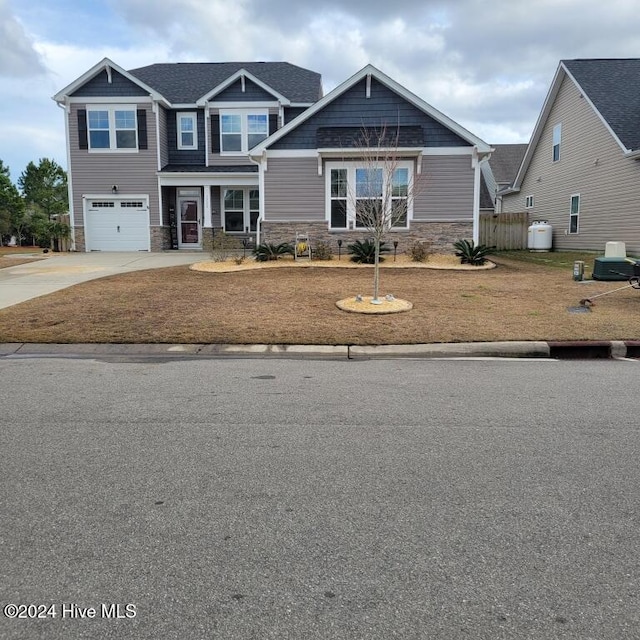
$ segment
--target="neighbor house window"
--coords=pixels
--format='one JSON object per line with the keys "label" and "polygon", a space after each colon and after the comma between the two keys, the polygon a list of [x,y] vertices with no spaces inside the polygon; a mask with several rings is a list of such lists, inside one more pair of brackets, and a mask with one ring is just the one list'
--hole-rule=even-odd
{"label": "neighbor house window", "polygon": [[138,143],[137,138],[137,126],[136,109],[128,106],[115,106],[88,107],[87,115],[88,146],[90,150],[114,151],[123,150],[137,150]]}
{"label": "neighbor house window", "polygon": [[570,215],[569,234],[577,234],[579,231],[580,200],[580,194],[576,194],[571,196],[570,205]]}
{"label": "neighbor house window", "polygon": [[220,112],[221,153],[233,154],[246,153],[252,148],[268,137],[269,131],[268,113],[245,110],[231,110]]}
{"label": "neighbor house window", "polygon": [[561,123],[555,125],[553,129],[553,146],[552,157],[554,163],[560,160],[561,134]]}
{"label": "neighbor house window", "polygon": [[186,113],[177,113],[177,149],[184,150],[197,149],[197,114],[192,112]]}
{"label": "neighbor house window", "polygon": [[400,167],[388,171],[383,167],[371,167],[361,166],[356,162],[348,163],[327,163],[327,218],[330,229],[362,229],[371,227],[372,217],[380,216],[390,228],[408,228],[410,212],[409,201],[410,179],[412,167],[410,162],[402,162]]}
{"label": "neighbor house window", "polygon": [[525,201],[525,208],[529,209],[533,208],[534,204],[534,196],[532,195],[527,195]]}

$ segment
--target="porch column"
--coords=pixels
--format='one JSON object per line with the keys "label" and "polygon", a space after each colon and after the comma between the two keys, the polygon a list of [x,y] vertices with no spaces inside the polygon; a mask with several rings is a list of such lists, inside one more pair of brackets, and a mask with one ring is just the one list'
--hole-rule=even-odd
{"label": "porch column", "polygon": [[203,227],[208,228],[212,228],[211,198],[211,187],[207,184],[204,188],[204,193],[203,208],[204,212],[203,219]]}

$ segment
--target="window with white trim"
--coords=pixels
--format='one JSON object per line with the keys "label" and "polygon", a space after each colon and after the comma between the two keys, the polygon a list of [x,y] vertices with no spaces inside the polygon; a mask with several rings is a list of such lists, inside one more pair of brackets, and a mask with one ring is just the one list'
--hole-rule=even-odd
{"label": "window with white trim", "polygon": [[345,229],[364,229],[370,227],[365,218],[379,215],[388,221],[390,228],[397,229],[408,228],[411,215],[411,208],[409,200],[410,182],[412,174],[412,162],[402,162],[396,167],[387,171],[385,167],[367,167],[365,163],[352,162],[348,163],[328,162],[326,168],[327,209],[326,216],[330,229],[336,230]]}
{"label": "window with white trim", "polygon": [[89,150],[100,151],[137,151],[138,145],[136,108],[128,105],[87,106],[87,120],[88,146]]}
{"label": "window with white trim", "polygon": [[570,203],[570,209],[569,234],[577,234],[579,231],[580,200],[580,194],[575,194],[571,196]]}
{"label": "window with white trim", "polygon": [[197,114],[194,112],[179,112],[176,114],[177,124],[177,148],[180,150],[192,150],[197,149],[198,145],[197,134]]}
{"label": "window with white trim", "polygon": [[236,155],[246,153],[269,135],[268,111],[235,109],[220,112],[220,150],[222,154]]}
{"label": "window with white trim", "polygon": [[553,127],[553,140],[552,161],[557,163],[560,159],[561,135],[561,123],[558,124]]}
{"label": "window with white trim", "polygon": [[233,234],[238,233],[255,233],[257,230],[257,222],[259,214],[259,190],[251,187],[238,187],[224,190],[223,199],[223,226],[225,233]]}
{"label": "window with white trim", "polygon": [[530,209],[534,207],[534,196],[532,195],[527,195],[525,199],[525,207],[526,209]]}

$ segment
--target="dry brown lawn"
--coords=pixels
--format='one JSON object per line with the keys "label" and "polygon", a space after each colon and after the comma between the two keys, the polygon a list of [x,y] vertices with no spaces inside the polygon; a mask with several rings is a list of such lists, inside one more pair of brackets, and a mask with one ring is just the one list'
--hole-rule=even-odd
{"label": "dry brown lawn", "polygon": [[40,257],[36,257],[28,254],[42,254],[42,249],[38,247],[10,247],[2,246],[0,249],[0,269],[36,261],[46,258],[44,254]]}
{"label": "dry brown lawn", "polygon": [[0,342],[224,343],[321,344],[397,344],[507,340],[636,339],[640,337],[640,291],[631,288],[602,298],[589,314],[570,314],[567,307],[578,305],[580,299],[624,285],[625,282],[574,283],[571,272],[499,258],[497,269],[485,271],[449,271],[418,269],[382,269],[381,294],[391,293],[413,303],[413,309],[405,313],[375,316],[347,313],[336,308],[336,301],[355,294],[371,294],[372,269],[285,268],[225,273],[203,273],[180,267],[131,273],[95,280],[0,311]]}

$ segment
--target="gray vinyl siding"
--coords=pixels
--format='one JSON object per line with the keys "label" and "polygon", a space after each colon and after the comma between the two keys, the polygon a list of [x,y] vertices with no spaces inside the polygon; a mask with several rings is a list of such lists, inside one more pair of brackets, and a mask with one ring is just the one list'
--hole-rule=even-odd
{"label": "gray vinyl siding", "polygon": [[[205,165],[205,125],[204,110],[186,109],[182,110],[169,111],[167,114],[167,130],[166,132],[170,164],[185,165]],[[197,126],[198,148],[193,150],[182,150],[177,148],[177,113],[182,112],[195,112],[197,113]]]}
{"label": "gray vinyl siding", "polygon": [[71,96],[74,97],[125,97],[148,96],[149,93],[113,69],[111,72],[112,83],[108,83],[108,76],[106,70],[103,70],[90,80],[76,90]]}
{"label": "gray vinyl siding", "polygon": [[[588,249],[603,251],[607,241],[625,241],[628,254],[640,256],[640,162],[624,158],[623,151],[570,79],[565,77],[543,129],[519,193],[504,197],[503,212],[525,211],[525,196],[534,195],[534,208],[529,210],[531,219],[546,219],[553,227],[553,245],[557,250]],[[569,228],[570,200],[572,194],[580,194],[579,234],[564,235]],[[562,123],[560,161],[552,163],[552,144],[553,126]]]}
{"label": "gray vinyl siding", "polygon": [[211,188],[212,228],[222,228],[222,218],[221,214],[222,206],[221,195],[222,191],[221,187],[217,186],[212,186]]}
{"label": "gray vinyl siding", "polygon": [[160,164],[162,168],[169,163],[169,149],[167,129],[167,121],[169,113],[164,107],[158,107],[159,129],[159,134],[160,156]]}
{"label": "gray vinyl siding", "polygon": [[325,176],[318,176],[318,164],[316,158],[269,158],[268,163],[268,170],[264,173],[265,205],[265,221],[283,221],[319,222],[325,220]]}
{"label": "gray vinyl siding", "polygon": [[379,127],[385,124],[390,127],[398,125],[405,126],[423,126],[425,147],[468,147],[469,143],[388,88],[374,79],[371,83],[371,97],[366,99],[366,79],[359,82],[285,136],[270,146],[270,149],[316,149],[316,132],[319,127],[349,126],[354,127]]}
{"label": "gray vinyl siding", "polygon": [[274,95],[266,91],[248,79],[245,79],[245,92],[242,91],[241,79],[238,80],[221,92],[211,97],[211,101],[246,102],[273,101],[276,99]]}
{"label": "gray vinyl siding", "polygon": [[[118,185],[118,196],[129,194],[149,194],[150,225],[160,224],[160,218],[157,177],[156,134],[156,126],[148,126],[148,149],[132,153],[97,153],[79,149],[77,122],[77,110],[85,106],[73,104],[69,116],[70,156],[70,170],[72,177],[75,225],[84,226],[82,194],[88,194],[112,196],[112,185]],[[147,110],[147,123],[154,123],[156,119],[149,104],[137,106]]]}
{"label": "gray vinyl siding", "polygon": [[471,155],[453,155],[451,156],[424,156],[422,162],[422,172],[417,182],[413,215],[413,221],[436,221],[473,220],[473,204],[475,171],[472,167]]}

